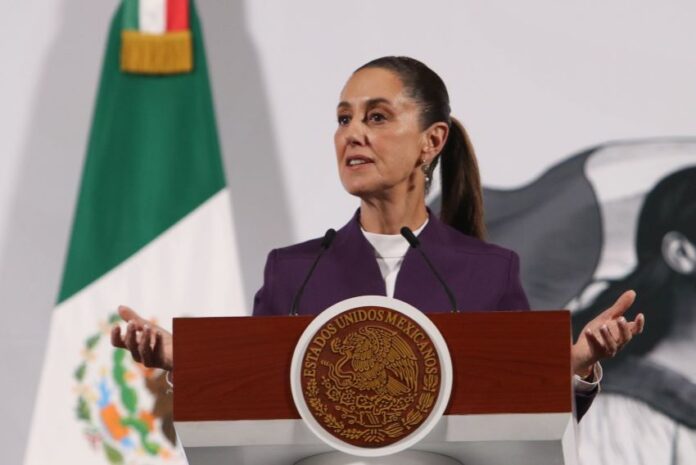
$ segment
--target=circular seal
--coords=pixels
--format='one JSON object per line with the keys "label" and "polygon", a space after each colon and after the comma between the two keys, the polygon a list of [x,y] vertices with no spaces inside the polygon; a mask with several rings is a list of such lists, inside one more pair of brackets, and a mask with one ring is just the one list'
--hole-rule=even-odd
{"label": "circular seal", "polygon": [[391,454],[409,448],[425,436],[435,425],[443,413],[449,399],[452,380],[451,360],[444,340],[434,324],[422,312],[399,300],[381,296],[364,296],[345,300],[334,305],[316,317],[305,330],[295,350],[291,368],[291,386],[295,403],[302,417],[314,433],[331,446],[346,453],[363,456],[379,456]]}

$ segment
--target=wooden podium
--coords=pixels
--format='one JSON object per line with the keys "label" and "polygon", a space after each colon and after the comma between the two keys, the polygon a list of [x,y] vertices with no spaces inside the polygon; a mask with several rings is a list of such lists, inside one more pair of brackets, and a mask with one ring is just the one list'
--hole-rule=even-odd
{"label": "wooden podium", "polygon": [[[467,465],[576,465],[577,459],[570,360],[571,332],[570,312],[565,311],[542,312],[473,312],[428,314],[445,339],[451,355],[454,377],[449,406],[435,428],[413,449],[436,452],[454,458]],[[294,406],[290,385],[290,362],[299,337],[313,317],[290,316],[282,317],[175,318],[174,421],[190,464],[291,465],[304,458],[332,450],[307,428]]]}

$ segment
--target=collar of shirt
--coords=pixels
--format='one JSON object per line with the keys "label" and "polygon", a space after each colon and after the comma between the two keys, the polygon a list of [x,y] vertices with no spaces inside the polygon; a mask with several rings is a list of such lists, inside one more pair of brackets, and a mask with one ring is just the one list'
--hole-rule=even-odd
{"label": "collar of shirt", "polygon": [[[361,228],[362,233],[375,250],[375,254],[377,258],[389,259],[390,258],[403,258],[408,250],[409,244],[403,236],[399,234],[393,234],[395,235],[371,233]],[[414,235],[418,236],[426,226],[430,218],[426,218],[425,222],[416,230],[414,231]]]}

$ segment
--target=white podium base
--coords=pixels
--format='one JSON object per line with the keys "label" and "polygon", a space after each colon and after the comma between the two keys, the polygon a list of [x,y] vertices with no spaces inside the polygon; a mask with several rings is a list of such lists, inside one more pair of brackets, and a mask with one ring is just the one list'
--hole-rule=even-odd
{"label": "white podium base", "polygon": [[422,451],[408,450],[398,453],[381,457],[361,457],[353,456],[339,452],[334,452],[319,454],[299,461],[294,465],[462,465],[462,462],[440,454]]}
{"label": "white podium base", "polygon": [[[530,414],[499,414],[455,416],[444,415],[434,430],[408,452],[428,452],[457,460],[447,464],[490,465],[512,464],[517,465],[578,465],[577,448],[575,441],[575,424],[571,413]],[[336,452],[314,435],[302,420],[254,420],[230,422],[176,422],[176,430],[184,446],[189,465],[292,465],[297,464],[308,465],[312,463],[304,460]],[[353,461],[341,464],[380,463],[396,463],[392,462],[368,462],[359,457],[352,457]],[[409,465],[413,463],[435,464],[429,457],[425,462],[407,462],[398,458],[397,465]],[[328,464],[323,459],[313,463]],[[385,458],[400,457],[400,453]]]}

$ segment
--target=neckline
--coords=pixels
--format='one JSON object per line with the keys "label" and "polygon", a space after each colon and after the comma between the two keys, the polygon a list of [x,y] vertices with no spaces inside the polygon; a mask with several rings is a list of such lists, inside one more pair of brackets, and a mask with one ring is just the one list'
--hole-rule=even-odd
{"label": "neckline", "polygon": [[[378,258],[403,258],[406,254],[409,248],[409,244],[404,237],[399,234],[382,234],[369,232],[360,226],[360,230],[375,251]],[[425,228],[429,221],[428,217],[425,221],[417,230],[414,231],[414,235],[418,236]]]}

